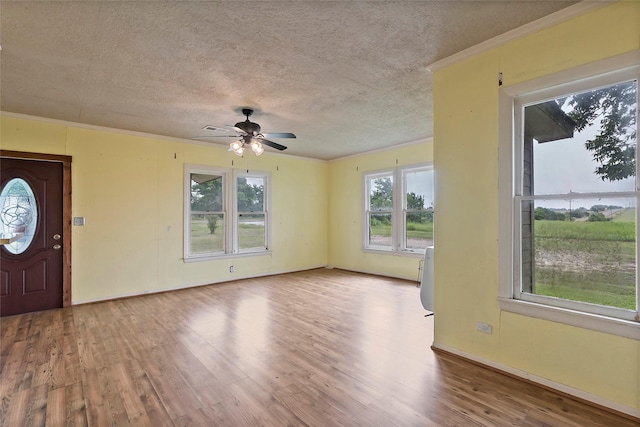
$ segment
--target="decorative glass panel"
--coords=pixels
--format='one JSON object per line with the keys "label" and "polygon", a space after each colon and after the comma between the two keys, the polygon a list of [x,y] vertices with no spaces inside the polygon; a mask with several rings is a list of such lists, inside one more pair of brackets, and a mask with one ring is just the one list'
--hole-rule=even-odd
{"label": "decorative glass panel", "polygon": [[26,251],[35,237],[35,232],[38,218],[37,207],[35,196],[31,188],[27,182],[20,178],[14,178],[7,183],[0,193],[0,221],[2,228],[2,234],[8,237],[15,235],[22,235],[22,237],[12,243],[4,245],[4,248],[11,253],[16,254],[20,254]]}

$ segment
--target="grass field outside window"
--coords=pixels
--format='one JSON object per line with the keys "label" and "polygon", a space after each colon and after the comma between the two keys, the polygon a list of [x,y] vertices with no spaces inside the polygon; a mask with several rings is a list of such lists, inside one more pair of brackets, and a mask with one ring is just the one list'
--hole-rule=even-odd
{"label": "grass field outside window", "polygon": [[629,208],[617,213],[611,221],[601,222],[552,221],[544,220],[535,220],[535,294],[632,310],[636,307],[636,238],[635,209]]}

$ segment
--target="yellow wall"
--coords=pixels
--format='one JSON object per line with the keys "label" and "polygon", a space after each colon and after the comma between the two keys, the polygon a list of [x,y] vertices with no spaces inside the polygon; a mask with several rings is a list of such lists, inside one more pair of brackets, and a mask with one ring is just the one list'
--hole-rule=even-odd
{"label": "yellow wall", "polygon": [[[0,149],[67,155],[72,156],[72,215],[86,217],[86,226],[72,228],[72,302],[77,303],[257,276],[319,267],[327,264],[328,242],[327,238],[328,218],[327,204],[328,164],[324,162],[267,153],[258,158],[251,155],[241,159],[219,145],[199,145],[15,117],[2,116]],[[238,168],[271,172],[272,254],[211,261],[184,263],[183,258],[183,209],[184,164],[190,164],[231,167],[232,160]],[[234,265],[235,273],[229,273],[229,265]]]}
{"label": "yellow wall", "polygon": [[[251,156],[241,159],[217,145],[195,144],[27,118],[4,115],[1,119],[0,149],[66,155],[72,156],[72,215],[86,217],[86,226],[73,227],[72,302],[77,303],[184,287],[329,265],[340,268],[414,280],[418,278],[419,257],[364,253],[362,247],[363,172],[431,162],[433,142],[426,141],[387,150],[326,162],[266,153],[258,158]],[[246,168],[272,172],[272,254],[211,261],[184,263],[183,258],[183,182],[185,164]],[[229,273],[229,265],[234,265],[235,273]]]}
{"label": "yellow wall", "polygon": [[[435,99],[435,132],[436,204],[439,214],[434,226],[437,239],[435,257],[435,345],[504,367],[536,376],[615,404],[640,415],[640,341],[633,340],[501,311],[498,302],[498,73],[502,72],[506,86],[564,70],[640,48],[640,2],[620,2],[596,10],[553,27],[479,54],[436,71],[434,77]],[[493,324],[493,335],[476,332],[477,321]]]}
{"label": "yellow wall", "polygon": [[331,161],[329,165],[329,238],[329,265],[339,268],[413,280],[418,279],[418,265],[423,256],[415,257],[363,252],[363,212],[364,206],[363,173],[402,166],[433,162],[433,145],[431,141],[425,141],[396,148]]}

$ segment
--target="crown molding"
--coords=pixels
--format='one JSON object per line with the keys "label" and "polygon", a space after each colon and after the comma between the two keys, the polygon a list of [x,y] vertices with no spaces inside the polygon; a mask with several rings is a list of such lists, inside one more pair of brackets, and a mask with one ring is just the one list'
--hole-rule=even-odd
{"label": "crown molding", "polygon": [[505,44],[512,41],[532,34],[574,18],[616,2],[615,0],[587,0],[567,7],[544,17],[514,29],[437,61],[427,66],[427,70],[432,73],[436,71],[473,56],[487,51]]}
{"label": "crown molding", "polygon": [[336,158],[329,160],[330,163],[347,159],[359,157],[372,154],[394,150],[410,146],[431,142],[433,142],[433,137],[426,138],[414,141],[403,143],[396,145],[371,150]]}

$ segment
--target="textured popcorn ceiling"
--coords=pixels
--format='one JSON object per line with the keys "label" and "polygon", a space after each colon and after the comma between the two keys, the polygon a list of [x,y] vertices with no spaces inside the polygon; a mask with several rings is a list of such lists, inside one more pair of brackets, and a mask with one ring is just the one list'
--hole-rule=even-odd
{"label": "textured popcorn ceiling", "polygon": [[[297,140],[273,139],[289,147],[285,153],[323,159],[329,159],[428,138],[433,136],[432,77],[425,66],[493,37],[571,5],[576,1],[422,1],[32,1],[0,2],[0,69],[1,87],[0,108],[4,111],[182,138],[214,134],[201,129],[204,125],[225,126],[245,119],[238,110],[245,106],[257,109],[251,120],[261,124],[264,132],[294,132]],[[228,144],[229,138],[209,141]]]}

